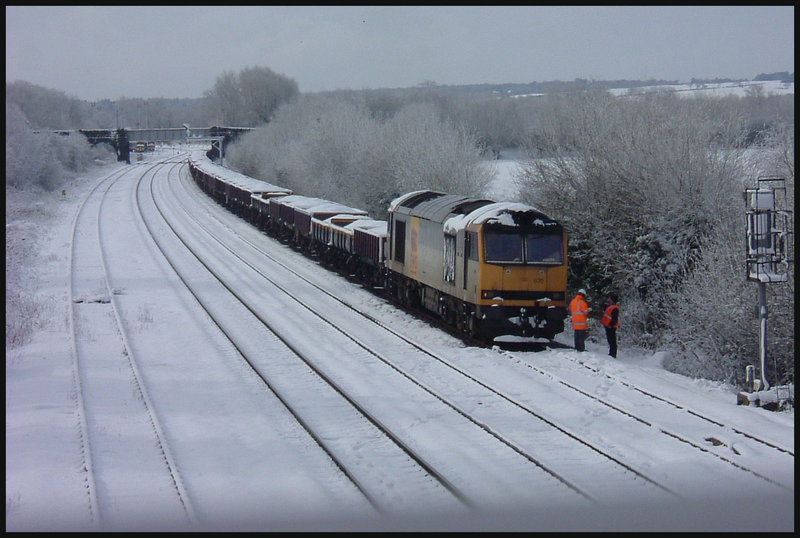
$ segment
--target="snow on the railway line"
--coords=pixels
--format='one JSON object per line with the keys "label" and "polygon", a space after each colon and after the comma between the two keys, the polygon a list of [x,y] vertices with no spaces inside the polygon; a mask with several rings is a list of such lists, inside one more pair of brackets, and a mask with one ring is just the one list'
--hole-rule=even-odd
{"label": "snow on the railway line", "polygon": [[[32,306],[25,309],[7,301],[7,316],[35,316],[28,341],[6,347],[6,531],[86,530],[88,525],[75,406],[67,318],[71,224],[79,203],[112,166],[69,183],[64,196],[59,192],[34,196],[7,191],[6,211],[7,285],[15,283]],[[613,439],[634,465],[668,477],[671,483],[697,484],[697,489],[687,486],[680,491],[681,501],[655,505],[628,500],[616,505],[613,490],[598,508],[516,506],[509,500],[509,510],[473,514],[431,513],[423,507],[416,513],[379,518],[360,511],[333,513],[330,506],[297,505],[297,492],[291,494],[293,466],[309,461],[298,456],[286,459],[286,474],[248,485],[261,501],[270,502],[264,491],[273,485],[271,517],[267,522],[243,486],[243,475],[230,482],[214,468],[196,468],[197,450],[171,445],[179,469],[183,463],[184,481],[192,483],[187,467],[206,477],[196,483],[215,484],[198,495],[207,503],[220,503],[206,529],[227,530],[538,530],[584,531],[589,530],[725,530],[748,531],[790,530],[794,528],[793,460],[784,473],[791,490],[771,487],[765,482],[743,480],[744,487],[737,491],[715,489],[715,483],[728,483],[723,476],[692,476],[699,469],[692,460],[658,468],[653,465],[670,459],[663,446],[642,447],[637,456],[625,448],[639,445],[635,427],[606,432],[597,427],[604,423],[597,406],[586,407],[578,392],[571,401],[562,401],[564,390],[555,399],[539,398],[540,411],[557,416],[563,426],[593,439]],[[729,425],[745,425],[794,448],[794,412],[777,413],[736,405],[736,387],[683,377],[663,370],[660,365],[664,353],[651,353],[635,348],[622,336],[618,360],[607,357],[605,343],[590,341],[581,359],[596,372],[594,392],[627,406],[621,381],[719,418]],[[578,376],[572,350],[552,350],[539,353],[486,350],[465,347],[454,339],[343,281],[338,288],[371,314],[475,372],[503,364],[506,380],[520,396],[537,388],[512,377],[515,368],[537,368],[544,387],[557,389]],[[775,457],[769,449],[746,440],[737,440],[736,450],[727,450],[726,456],[734,461]],[[175,428],[174,435],[195,431],[205,422],[189,411],[164,421]],[[671,426],[675,414],[662,417],[644,405],[634,411],[651,414],[652,428]],[[305,258],[297,258],[305,273],[322,282],[331,276]],[[240,414],[230,417],[240,425],[269,423],[263,413],[251,417]],[[215,449],[225,455],[226,445],[239,440],[215,438]],[[254,461],[270,457],[271,451],[252,446]],[[173,150],[161,150],[147,156],[149,160],[168,157]],[[243,221],[235,225],[244,234],[252,234],[251,226]],[[171,357],[191,365],[198,357]],[[499,192],[509,188],[501,180],[492,185]],[[280,473],[280,462],[271,462],[270,473]],[[139,480],[136,469],[130,469],[131,484]],[[564,333],[557,340],[568,343],[572,335]],[[141,331],[155,316],[141,319]],[[726,450],[707,442],[708,450]],[[287,508],[279,517],[274,507]],[[241,474],[245,463],[239,462],[236,467]]]}

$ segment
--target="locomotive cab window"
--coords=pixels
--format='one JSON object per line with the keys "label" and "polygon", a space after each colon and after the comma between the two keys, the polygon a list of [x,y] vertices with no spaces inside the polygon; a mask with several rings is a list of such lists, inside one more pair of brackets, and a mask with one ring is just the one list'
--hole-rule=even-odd
{"label": "locomotive cab window", "polygon": [[394,259],[400,263],[404,263],[405,243],[405,222],[395,220],[395,226],[393,238],[394,244]]}
{"label": "locomotive cab window", "polygon": [[554,235],[532,234],[525,237],[526,253],[526,262],[530,264],[563,264],[563,244],[561,235]]}
{"label": "locomotive cab window", "polygon": [[490,263],[544,265],[558,265],[563,264],[563,243],[561,235],[549,234],[517,234],[490,232],[485,232],[484,237],[485,262]]}
{"label": "locomotive cab window", "polygon": [[484,236],[485,250],[485,258],[487,263],[524,263],[522,235],[516,234],[491,233],[487,232]]}

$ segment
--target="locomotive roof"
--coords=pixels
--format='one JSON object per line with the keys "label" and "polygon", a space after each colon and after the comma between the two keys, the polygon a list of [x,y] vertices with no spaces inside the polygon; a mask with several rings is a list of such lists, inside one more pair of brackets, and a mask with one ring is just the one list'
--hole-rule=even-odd
{"label": "locomotive roof", "polygon": [[391,212],[395,211],[398,206],[413,207],[418,203],[422,201],[444,195],[444,193],[428,190],[420,190],[404,194],[396,198],[390,203],[389,210]]}
{"label": "locomotive roof", "polygon": [[392,204],[392,211],[417,217],[436,222],[444,222],[450,215],[469,213],[482,206],[494,203],[490,200],[480,199],[461,195],[447,194],[431,191],[417,191],[394,200]]}
{"label": "locomotive roof", "polygon": [[451,217],[444,224],[444,233],[454,234],[472,224],[483,224],[500,228],[518,228],[524,232],[550,232],[559,233],[562,228],[561,224],[546,215],[534,207],[525,204],[512,202],[494,202],[478,208],[469,213]]}

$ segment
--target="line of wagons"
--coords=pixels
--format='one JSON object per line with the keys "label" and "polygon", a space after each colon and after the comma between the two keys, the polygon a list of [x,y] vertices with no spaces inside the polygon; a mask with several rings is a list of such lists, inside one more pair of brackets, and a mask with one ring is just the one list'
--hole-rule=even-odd
{"label": "line of wagons", "polygon": [[566,316],[567,236],[561,224],[528,205],[508,202],[502,203],[427,190],[408,193],[393,200],[388,209],[388,221],[372,219],[366,211],[318,198],[295,195],[291,190],[261,181],[220,166],[198,151],[189,160],[190,175],[200,188],[227,209],[275,237],[293,245],[327,265],[355,278],[367,287],[391,296],[408,308],[427,310],[467,335],[490,343],[496,336],[509,335],[551,339],[563,330]]}

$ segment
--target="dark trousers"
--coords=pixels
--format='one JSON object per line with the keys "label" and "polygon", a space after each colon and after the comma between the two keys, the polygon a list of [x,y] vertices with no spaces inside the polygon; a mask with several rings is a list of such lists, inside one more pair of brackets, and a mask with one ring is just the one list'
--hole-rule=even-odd
{"label": "dark trousers", "polygon": [[617,354],[617,348],[616,329],[614,328],[605,327],[606,335],[609,346],[609,356],[616,358]]}
{"label": "dark trousers", "polygon": [[577,351],[585,351],[585,342],[588,330],[574,330],[574,346]]}

